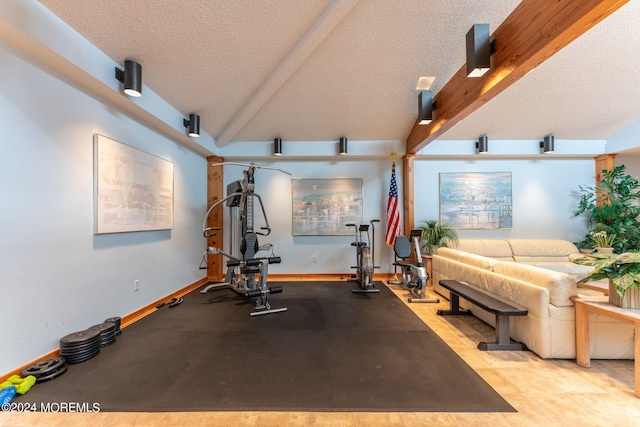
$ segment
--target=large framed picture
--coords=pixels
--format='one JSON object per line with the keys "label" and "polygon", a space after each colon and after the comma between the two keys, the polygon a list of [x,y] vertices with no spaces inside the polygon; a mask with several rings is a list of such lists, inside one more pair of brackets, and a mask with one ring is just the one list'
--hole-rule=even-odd
{"label": "large framed picture", "polygon": [[440,173],[440,222],[448,224],[457,229],[512,229],[512,181],[511,172],[462,172],[460,173]]}
{"label": "large framed picture", "polygon": [[94,134],[94,204],[95,234],[173,229],[174,192],[174,163],[100,135]]}
{"label": "large framed picture", "polygon": [[362,192],[363,180],[359,178],[335,178],[333,179],[292,179],[292,235],[297,236],[345,235],[353,234],[353,228],[345,226],[349,223],[361,224],[363,218],[363,199]]}

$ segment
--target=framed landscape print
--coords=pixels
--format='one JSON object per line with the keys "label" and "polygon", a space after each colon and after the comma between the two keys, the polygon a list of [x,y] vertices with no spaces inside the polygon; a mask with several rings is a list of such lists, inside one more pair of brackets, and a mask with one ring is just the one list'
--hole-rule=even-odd
{"label": "framed landscape print", "polygon": [[448,224],[457,229],[512,229],[512,181],[511,172],[462,172],[460,173],[440,173],[440,222]]}
{"label": "framed landscape print", "polygon": [[336,178],[334,179],[292,179],[292,235],[297,236],[345,235],[353,234],[353,227],[345,227],[349,223],[361,224],[363,218],[363,201],[362,192],[363,180],[359,178]]}
{"label": "framed landscape print", "polygon": [[174,163],[100,135],[96,134],[94,138],[94,205],[95,234],[173,229],[174,178]]}

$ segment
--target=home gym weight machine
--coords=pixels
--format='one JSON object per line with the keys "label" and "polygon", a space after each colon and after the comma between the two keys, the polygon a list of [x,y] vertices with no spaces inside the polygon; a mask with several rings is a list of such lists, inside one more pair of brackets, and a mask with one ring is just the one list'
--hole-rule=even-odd
{"label": "home gym weight machine", "polygon": [[[352,266],[356,271],[355,280],[360,287],[351,291],[355,293],[375,293],[381,291],[375,288],[373,279],[374,269],[379,267],[375,265],[375,228],[374,223],[381,221],[377,219],[370,222],[372,233],[372,239],[369,238],[369,224],[363,224],[357,225],[353,223],[346,224],[347,227],[354,227],[355,233],[355,241],[350,244],[356,248],[356,266]],[[363,239],[366,234],[366,241]]]}
{"label": "home gym weight machine", "polygon": [[[266,213],[260,196],[254,192],[255,184],[254,175],[255,169],[265,169],[274,170],[291,175],[282,169],[260,166],[253,163],[248,165],[239,163],[225,162],[210,165],[215,166],[231,165],[248,167],[243,173],[244,179],[235,181],[227,186],[227,196],[213,204],[206,213],[203,220],[203,234],[205,238],[212,237],[219,228],[207,227],[209,217],[215,208],[226,202],[230,215],[230,234],[231,248],[230,253],[215,247],[210,247],[203,253],[203,263],[205,263],[208,255],[220,254],[227,258],[227,271],[223,282],[208,285],[199,292],[204,293],[217,289],[228,288],[248,299],[257,298],[254,309],[258,310],[249,315],[254,316],[282,312],[288,308],[281,308],[273,309],[268,300],[268,295],[282,292],[282,287],[267,287],[268,264],[281,263],[281,258],[273,255],[273,245],[269,243],[259,247],[258,235],[265,236],[269,235],[271,231]],[[254,231],[254,199],[258,200],[261,209],[265,224],[259,231]],[[257,252],[271,250],[271,255],[266,257],[256,257]]]}
{"label": "home gym weight machine", "polygon": [[[422,229],[414,229],[410,231],[411,242],[407,236],[401,235],[397,236],[394,242],[394,250],[396,258],[400,258],[400,261],[396,260],[393,266],[400,266],[402,274],[402,285],[406,286],[416,298],[409,297],[407,302],[439,303],[439,299],[427,297],[425,292],[429,278],[422,257],[420,249],[420,238],[422,234]],[[415,261],[408,260],[411,256],[413,251],[415,255]]]}

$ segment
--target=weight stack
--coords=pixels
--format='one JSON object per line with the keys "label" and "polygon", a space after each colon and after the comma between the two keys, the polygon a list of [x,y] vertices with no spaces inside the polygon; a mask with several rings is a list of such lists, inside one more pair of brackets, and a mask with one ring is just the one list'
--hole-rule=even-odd
{"label": "weight stack", "polygon": [[100,331],[100,337],[99,339],[101,348],[113,344],[116,340],[116,324],[109,322],[99,324],[95,325],[89,328],[89,330],[96,330]]}
{"label": "weight stack", "polygon": [[63,356],[67,364],[81,363],[94,357],[100,352],[100,337],[101,331],[97,329],[88,329],[88,330],[76,332],[68,335],[60,339],[60,355]]}
{"label": "weight stack", "polygon": [[106,323],[114,323],[115,325],[115,333],[116,335],[120,335],[121,333],[120,324],[121,326],[121,318],[119,317],[112,317],[105,320],[103,321]]}

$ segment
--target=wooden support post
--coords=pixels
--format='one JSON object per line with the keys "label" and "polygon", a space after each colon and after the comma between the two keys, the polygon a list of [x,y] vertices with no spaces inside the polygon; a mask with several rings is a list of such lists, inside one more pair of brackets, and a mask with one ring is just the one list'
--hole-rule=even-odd
{"label": "wooden support post", "polygon": [[[207,157],[207,174],[208,178],[207,193],[207,210],[215,203],[225,197],[223,188],[224,184],[223,175],[223,166],[211,166],[211,164],[224,162],[223,158],[215,156]],[[219,227],[221,231],[214,236],[207,238],[207,246],[223,248],[223,214],[221,209],[217,209],[210,215],[207,227]],[[208,255],[208,260],[207,277],[209,281],[219,281],[223,279],[224,275],[224,268],[222,254]]]}
{"label": "wooden support post", "polygon": [[414,205],[415,207],[414,196],[414,170],[415,154],[405,154],[403,157],[403,174],[402,179],[403,187],[403,230],[401,230],[401,234],[408,234],[408,232],[414,228],[415,222]]}

